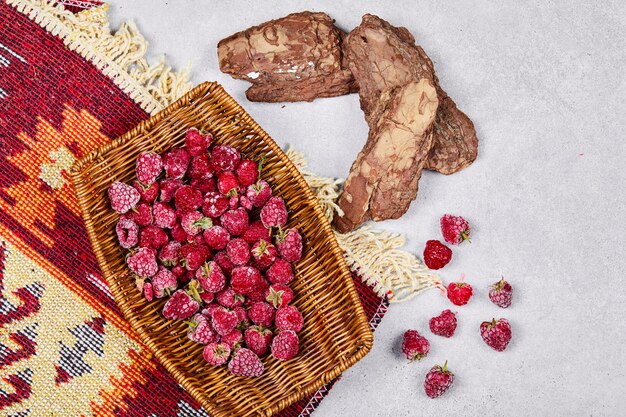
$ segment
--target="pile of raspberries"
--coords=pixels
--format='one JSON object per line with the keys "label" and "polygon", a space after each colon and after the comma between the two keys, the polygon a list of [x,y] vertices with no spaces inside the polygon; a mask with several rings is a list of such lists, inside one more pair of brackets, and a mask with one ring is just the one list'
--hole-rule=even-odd
{"label": "pile of raspberries", "polygon": [[265,370],[260,358],[269,353],[278,360],[285,361],[297,356],[299,341],[297,334],[303,327],[303,316],[296,307],[289,305],[295,295],[288,285],[294,277],[292,264],[302,258],[302,237],[296,228],[286,228],[288,213],[283,199],[273,195],[270,186],[261,177],[261,166],[249,159],[244,159],[237,149],[224,145],[212,145],[213,135],[191,127],[185,134],[185,147],[173,149],[162,156],[153,152],[143,152],[136,161],[136,180],[130,185],[115,181],[108,190],[112,208],[121,215],[116,227],[119,244],[129,251],[125,261],[135,276],[138,290],[149,300],[167,297],[162,313],[166,319],[183,320],[188,324],[187,338],[204,346],[203,356],[210,365],[217,367],[228,363],[228,369],[236,376],[259,377]]}

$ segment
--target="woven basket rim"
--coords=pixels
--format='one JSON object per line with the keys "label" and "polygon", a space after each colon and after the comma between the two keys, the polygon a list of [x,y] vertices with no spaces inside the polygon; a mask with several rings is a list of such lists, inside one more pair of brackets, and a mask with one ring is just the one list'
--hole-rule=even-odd
{"label": "woven basket rim", "polygon": [[210,413],[217,410],[184,375],[177,370],[177,365],[170,360],[162,350],[154,346],[149,336],[138,323],[127,302],[109,280],[113,278],[104,255],[97,241],[93,220],[89,214],[89,199],[79,197],[85,194],[87,185],[83,178],[83,172],[93,162],[129,141],[142,132],[148,131],[172,113],[184,106],[191,100],[202,92],[209,90],[211,95],[221,93],[232,100],[231,106],[239,112],[240,119],[254,128],[273,152],[275,152],[288,167],[297,182],[297,187],[303,190],[303,197],[309,201],[320,221],[322,232],[328,236],[333,256],[337,258],[343,285],[345,285],[359,323],[359,341],[362,345],[355,353],[330,370],[320,374],[318,378],[296,394],[291,394],[287,401],[275,403],[265,410],[263,414],[272,415],[310,394],[335,378],[367,354],[371,349],[373,342],[373,336],[352,279],[342,251],[337,242],[331,227],[311,189],[293,163],[276,143],[236,101],[226,93],[223,87],[215,82],[203,82],[170,105],[153,116],[141,122],[135,127],[123,135],[96,149],[75,162],[69,172],[78,196],[78,200],[93,249],[104,276],[112,290],[115,300],[133,329],[139,336],[141,340],[184,388]]}

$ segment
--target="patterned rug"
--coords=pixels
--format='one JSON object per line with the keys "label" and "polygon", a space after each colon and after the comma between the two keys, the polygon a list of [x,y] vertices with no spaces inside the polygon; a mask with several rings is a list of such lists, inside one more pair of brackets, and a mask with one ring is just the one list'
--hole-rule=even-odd
{"label": "patterned rug", "polygon": [[[138,75],[115,63],[98,61],[96,52],[90,60],[82,57],[91,52],[68,47],[71,40],[42,13],[34,13],[20,1],[0,0],[0,172],[0,415],[24,417],[89,415],[104,416],[208,416],[152,356],[126,323],[103,280],[86,233],[68,173],[73,162],[93,149],[122,134],[161,108],[168,99],[163,92],[174,95],[178,78],[164,69],[143,68],[140,59],[134,63],[148,79],[140,80]],[[388,301],[380,297],[355,274],[353,278],[372,327],[376,327],[387,309]],[[286,410],[280,416],[305,416],[310,414],[332,387],[332,383]],[[89,6],[89,1],[72,1],[68,9],[75,12]],[[162,84],[158,93],[149,94],[151,86]]]}

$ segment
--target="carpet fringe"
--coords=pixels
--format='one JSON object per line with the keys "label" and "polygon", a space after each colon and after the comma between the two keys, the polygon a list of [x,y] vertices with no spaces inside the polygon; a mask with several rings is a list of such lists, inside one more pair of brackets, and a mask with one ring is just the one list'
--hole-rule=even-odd
{"label": "carpet fringe", "polygon": [[145,58],[148,43],[132,21],[124,23],[115,34],[111,33],[107,12],[109,8],[106,4],[74,14],[64,9],[62,5],[50,0],[5,0],[9,4],[54,35],[60,38],[67,47],[95,65],[148,113],[154,114],[188,91],[191,87],[187,70],[175,72],[165,63],[164,57],[156,64],[150,65]]}

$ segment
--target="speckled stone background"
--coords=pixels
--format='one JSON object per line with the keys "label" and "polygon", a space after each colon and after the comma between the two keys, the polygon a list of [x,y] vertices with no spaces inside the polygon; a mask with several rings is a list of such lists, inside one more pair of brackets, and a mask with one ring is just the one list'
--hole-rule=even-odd
{"label": "speckled stone background", "polygon": [[[355,95],[295,104],[258,104],[247,102],[244,94],[247,84],[219,73],[215,46],[221,38],[254,24],[305,9],[328,12],[342,29],[351,30],[367,11],[409,29],[434,61],[442,86],[475,123],[480,141],[479,159],[469,168],[450,177],[428,172],[422,176],[418,198],[403,219],[381,223],[378,227],[405,232],[409,237],[407,249],[421,252],[426,240],[439,237],[438,218],[445,212],[465,215],[474,226],[472,243],[454,249],[453,262],[440,273],[447,282],[465,274],[478,293],[467,306],[458,308],[459,328],[452,340],[431,336],[431,354],[421,363],[407,364],[397,350],[402,331],[412,327],[429,335],[427,320],[450,305],[435,289],[405,304],[393,305],[377,331],[373,352],[346,373],[315,413],[316,417],[345,416],[617,416],[624,415],[623,400],[626,394],[625,355],[626,334],[625,245],[626,125],[625,50],[626,5],[622,2],[529,1],[525,2],[351,1],[216,1],[110,0],[113,26],[131,17],[150,41],[152,55],[164,54],[177,68],[191,62],[193,81],[218,80],[281,145],[290,143],[307,154],[313,170],[323,175],[345,177],[368,132]],[[485,346],[477,332],[480,321],[506,316],[513,325],[514,338],[506,352],[498,353]],[[437,401],[426,398],[421,384],[429,367],[446,359],[456,375],[455,386]],[[487,299],[487,286],[503,274],[515,288],[514,304],[508,311],[497,308]]]}

